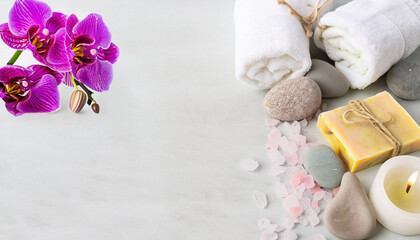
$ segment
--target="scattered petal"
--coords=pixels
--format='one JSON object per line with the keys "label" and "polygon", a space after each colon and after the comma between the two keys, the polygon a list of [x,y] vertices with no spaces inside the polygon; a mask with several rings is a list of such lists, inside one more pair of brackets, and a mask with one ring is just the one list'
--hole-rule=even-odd
{"label": "scattered petal", "polygon": [[298,162],[299,157],[297,156],[299,155],[296,154],[289,156],[286,158],[286,163],[287,161],[288,165],[293,166],[295,166]]}
{"label": "scattered petal", "polygon": [[303,225],[303,226],[307,226],[309,224],[308,220],[304,217],[302,217],[299,219],[299,223]]}
{"label": "scattered petal", "polygon": [[297,239],[297,235],[296,234],[293,230],[287,229],[284,234],[284,239],[287,240],[295,240]]}
{"label": "scattered petal", "polygon": [[251,171],[249,172],[256,170],[259,166],[258,162],[255,160],[251,158],[243,158],[245,159],[241,159],[240,164],[243,169],[247,171]]}
{"label": "scattered petal", "polygon": [[287,229],[293,229],[295,225],[294,221],[289,217],[287,217],[287,216],[283,218],[283,226]]}
{"label": "scattered petal", "polygon": [[278,225],[276,224],[270,224],[265,228],[265,232],[267,232],[272,234],[277,231]]}
{"label": "scattered petal", "polygon": [[306,127],[308,125],[308,121],[305,119],[307,118],[304,119],[300,121],[299,120],[299,124],[301,125],[301,128]]}
{"label": "scattered petal", "polygon": [[311,207],[314,208],[320,207],[319,206],[319,202],[317,201],[312,201],[311,203]]}
{"label": "scattered petal", "polygon": [[312,142],[311,142],[310,142],[306,144],[310,147],[316,146],[321,144],[318,143]]}
{"label": "scattered petal", "polygon": [[311,200],[315,201],[318,201],[324,198],[326,191],[320,190],[322,191],[319,191],[313,194],[313,199]]}
{"label": "scattered petal", "polygon": [[335,197],[338,193],[340,189],[340,187],[336,187],[338,188],[334,188],[333,190],[333,194]]}
{"label": "scattered petal", "polygon": [[279,142],[279,146],[282,151],[288,156],[295,154],[297,152],[298,148],[296,144],[296,143],[290,141],[285,137],[284,136],[280,138]]}
{"label": "scattered petal", "polygon": [[274,231],[279,233],[285,230],[286,228],[283,226],[278,226],[276,230]]}
{"label": "scattered petal", "polygon": [[267,198],[265,193],[258,191],[254,191],[253,194],[253,198],[255,203],[258,208],[263,209],[267,206]]}
{"label": "scattered petal", "polygon": [[270,149],[271,150],[277,150],[279,146],[277,142],[271,141],[266,144],[266,148]]}
{"label": "scattered petal", "polygon": [[264,230],[271,222],[270,220],[266,218],[263,218],[258,221],[258,225],[259,229]]}
{"label": "scattered petal", "polygon": [[323,191],[319,184],[315,183],[314,189],[313,187],[311,190],[312,194],[315,194],[316,192]]}
{"label": "scattered petal", "polygon": [[315,187],[315,183],[312,175],[308,175],[304,177],[304,181],[303,181],[305,185],[305,186],[307,189],[311,189],[311,188]]}
{"label": "scattered petal", "polygon": [[321,208],[320,207],[317,207],[313,208],[316,213],[319,214],[320,214],[321,210]]}
{"label": "scattered petal", "polygon": [[326,202],[330,202],[332,200],[333,196],[333,194],[329,192],[326,192],[324,198],[324,199]]}
{"label": "scattered petal", "polygon": [[285,161],[285,157],[277,150],[269,150],[268,153],[268,158],[273,162],[280,165],[283,165]]}
{"label": "scattered petal", "polygon": [[291,209],[293,207],[299,206],[299,202],[297,196],[293,195],[288,195],[290,196],[287,196],[284,202],[284,205],[285,209]]}
{"label": "scattered petal", "polygon": [[286,187],[283,183],[279,182],[276,182],[275,188],[277,196],[283,198],[284,198],[288,196],[288,192]]}
{"label": "scattered petal", "polygon": [[265,125],[269,127],[276,127],[280,122],[279,120],[275,119],[266,119],[265,121]]}
{"label": "scattered petal", "polygon": [[281,137],[281,133],[279,129],[275,127],[273,127],[271,131],[269,133],[267,137],[270,140],[274,141],[278,141]]}
{"label": "scattered petal", "polygon": [[302,215],[303,211],[303,209],[299,206],[294,206],[296,207],[291,207],[290,210],[291,215],[296,218]]}
{"label": "scattered petal", "polygon": [[272,167],[269,172],[269,176],[275,177],[281,174],[286,172],[287,168],[283,166],[276,165]]}
{"label": "scattered petal", "polygon": [[305,176],[300,173],[301,172],[297,172],[295,173],[294,173],[291,179],[291,183],[292,187],[296,187],[303,183],[304,181]]}
{"label": "scattered petal", "polygon": [[290,126],[291,135],[293,136],[294,135],[300,135],[301,127],[302,126],[298,123],[300,122],[294,121]]}
{"label": "scattered petal", "polygon": [[299,204],[302,208],[304,210],[308,209],[310,206],[311,201],[310,198],[302,197],[303,198],[299,199]]}
{"label": "scattered petal", "polygon": [[270,239],[271,240],[277,240],[278,238],[278,234],[277,233],[273,233]]}

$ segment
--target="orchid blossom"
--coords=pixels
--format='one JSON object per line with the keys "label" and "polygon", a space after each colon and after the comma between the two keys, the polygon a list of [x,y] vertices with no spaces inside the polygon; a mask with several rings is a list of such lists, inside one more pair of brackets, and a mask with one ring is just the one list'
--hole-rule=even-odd
{"label": "orchid blossom", "polygon": [[68,19],[66,23],[67,39],[67,48],[68,58],[71,59],[72,73],[77,80],[93,90],[100,92],[108,90],[110,86],[113,76],[112,65],[117,61],[119,54],[119,50],[117,46],[111,42],[111,35],[101,16],[97,14],[91,14],[81,21],[79,21],[73,13]]}
{"label": "orchid blossom", "polygon": [[9,22],[0,25],[0,36],[6,44],[12,48],[19,50],[29,49],[33,52],[33,56],[40,62],[55,70],[64,72],[72,70],[71,68],[67,54],[64,54],[66,50],[65,42],[66,38],[66,34],[65,25],[67,16],[58,12],[52,12],[51,8],[45,3],[33,0],[16,0],[12,8],[9,13]]}
{"label": "orchid blossom", "polygon": [[13,115],[18,116],[25,113],[42,112],[51,112],[57,110],[59,107],[59,97],[58,86],[61,82],[63,78],[63,74],[57,72],[47,67],[39,65],[33,65],[26,68],[26,69],[20,66],[7,66],[0,69],[0,97],[5,101],[7,110]]}

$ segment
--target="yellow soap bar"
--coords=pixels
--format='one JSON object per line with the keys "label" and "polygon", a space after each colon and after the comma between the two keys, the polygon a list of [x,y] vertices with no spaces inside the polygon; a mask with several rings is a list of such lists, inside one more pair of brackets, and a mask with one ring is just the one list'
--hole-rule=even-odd
{"label": "yellow soap bar", "polygon": [[[351,172],[362,170],[383,162],[393,155],[394,145],[376,128],[365,119],[361,118],[357,114],[349,114],[345,112],[352,108],[348,105],[330,111],[321,113],[318,119],[318,126],[329,142]],[[416,151],[420,149],[420,127],[397,101],[387,92],[383,92],[361,101],[378,121],[382,123],[402,146],[400,155]],[[350,115],[352,121],[347,121]],[[346,113],[346,118],[342,117]]]}

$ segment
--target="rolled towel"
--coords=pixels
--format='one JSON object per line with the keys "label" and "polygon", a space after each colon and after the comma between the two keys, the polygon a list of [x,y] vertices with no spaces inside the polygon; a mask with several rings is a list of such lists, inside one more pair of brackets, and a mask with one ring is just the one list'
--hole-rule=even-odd
{"label": "rolled towel", "polygon": [[335,61],[335,65],[349,80],[352,88],[363,89],[372,83],[389,70],[391,66],[400,60],[410,55],[420,44],[420,0],[355,0],[347,4],[338,8],[334,11],[325,14],[320,20],[323,30],[317,29],[314,35],[316,45],[324,50],[331,59]]}
{"label": "rolled towel", "polygon": [[276,0],[237,0],[235,6],[236,58],[236,78],[249,83],[260,89],[267,89],[272,87],[278,82],[284,79],[303,76],[310,68],[311,64],[311,60],[309,52],[309,41],[305,34],[301,24],[297,18],[289,14],[289,9],[283,5],[278,5]]}

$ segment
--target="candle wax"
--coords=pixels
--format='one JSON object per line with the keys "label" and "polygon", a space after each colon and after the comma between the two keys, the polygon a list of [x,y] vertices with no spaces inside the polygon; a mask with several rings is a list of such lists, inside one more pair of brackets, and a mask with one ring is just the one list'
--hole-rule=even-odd
{"label": "candle wax", "polygon": [[409,192],[406,192],[407,186],[407,179],[400,175],[396,175],[391,177],[389,181],[385,184],[385,191],[390,199],[394,205],[405,211],[415,213],[420,213],[420,190],[419,188],[420,184],[415,183],[411,188]]}

